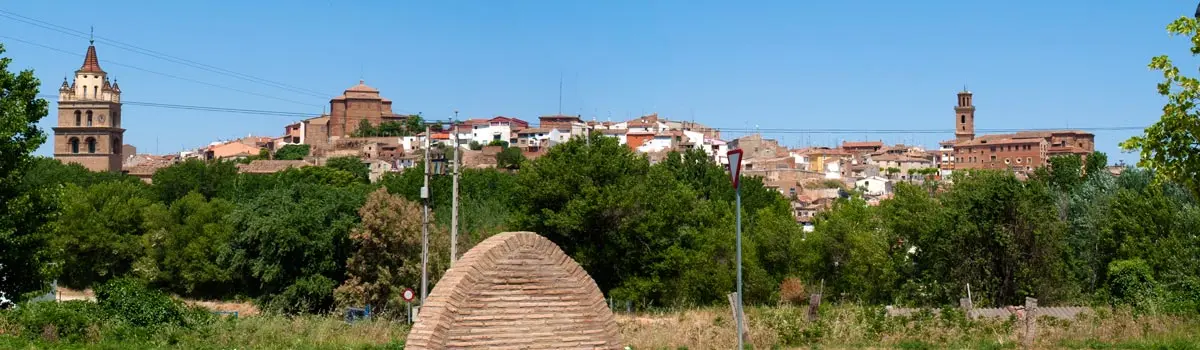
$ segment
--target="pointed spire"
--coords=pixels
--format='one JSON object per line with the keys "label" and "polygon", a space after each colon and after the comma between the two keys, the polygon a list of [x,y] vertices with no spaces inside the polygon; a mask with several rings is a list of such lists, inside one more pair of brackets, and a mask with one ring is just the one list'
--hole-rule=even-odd
{"label": "pointed spire", "polygon": [[94,26],[90,26],[89,41],[90,45],[94,45]]}
{"label": "pointed spire", "polygon": [[94,45],[89,45],[87,52],[85,56],[85,60],[82,66],[79,71],[84,72],[94,72],[101,73],[105,72],[101,68],[98,61],[96,50]]}
{"label": "pointed spire", "polygon": [[60,91],[69,91],[70,89],[67,77],[64,77],[63,83],[62,84],[60,88]]}

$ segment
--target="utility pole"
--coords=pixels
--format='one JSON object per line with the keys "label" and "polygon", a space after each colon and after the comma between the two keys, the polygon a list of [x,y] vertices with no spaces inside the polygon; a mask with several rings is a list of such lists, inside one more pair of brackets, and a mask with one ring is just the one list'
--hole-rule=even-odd
{"label": "utility pole", "polygon": [[457,259],[456,251],[458,228],[459,186],[460,167],[459,165],[460,159],[459,155],[460,147],[458,139],[457,124],[458,111],[456,109],[454,118],[451,123],[451,132],[454,145],[453,150],[454,154],[453,163],[452,201],[450,250],[451,254],[450,261],[451,268]]}
{"label": "utility pole", "polygon": [[430,149],[431,129],[427,123],[425,128],[424,173],[424,185],[421,190],[421,196],[423,203],[422,236],[421,275],[421,298],[420,302],[422,309],[428,292],[428,245],[429,239],[428,235],[429,229],[430,179],[431,174]]}

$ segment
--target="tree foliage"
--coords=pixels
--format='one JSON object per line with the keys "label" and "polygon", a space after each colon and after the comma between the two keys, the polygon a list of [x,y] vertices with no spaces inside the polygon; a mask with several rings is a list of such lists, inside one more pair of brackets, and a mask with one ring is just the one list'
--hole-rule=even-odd
{"label": "tree foliage", "polygon": [[[36,124],[49,113],[47,100],[37,98],[40,82],[29,69],[16,74],[7,71],[12,59],[0,56],[0,208],[0,256],[0,293],[11,299],[20,299],[26,294],[44,289],[47,285],[46,277],[48,222],[55,214],[53,195],[56,191],[51,187],[26,184],[26,173],[34,163],[31,155],[46,139],[45,133]],[[0,55],[6,52],[0,44]]]}
{"label": "tree foliage", "polygon": [[232,197],[238,177],[237,163],[226,161],[217,161],[207,162],[196,159],[188,159],[188,160],[157,170],[152,177],[154,188],[162,202],[170,203],[183,197],[192,192],[198,192],[206,198],[223,197]]}
{"label": "tree foliage", "polygon": [[[1151,59],[1149,68],[1161,72],[1164,80],[1157,85],[1157,92],[1167,99],[1159,121],[1144,130],[1143,135],[1132,137],[1122,143],[1121,147],[1127,150],[1140,150],[1141,158],[1137,165],[1153,170],[1159,180],[1170,180],[1180,184],[1191,191],[1193,195],[1200,195],[1200,159],[1195,156],[1200,150],[1200,112],[1197,108],[1197,104],[1200,100],[1200,80],[1181,74],[1179,67],[1175,66],[1167,55],[1160,55]],[[1193,56],[1200,54],[1200,19],[1188,17],[1181,17],[1167,26],[1167,32],[1173,35],[1181,35],[1191,38],[1191,52]]]}
{"label": "tree foliage", "polygon": [[[383,314],[403,309],[401,294],[405,287],[419,290],[421,273],[422,229],[422,206],[380,188],[369,195],[365,203],[358,212],[363,221],[350,234],[353,252],[346,263],[347,278],[335,293],[340,305],[354,306],[369,305]],[[437,282],[448,264],[448,233],[435,227],[430,234],[430,281]]]}
{"label": "tree foliage", "polygon": [[170,204],[156,203],[145,209],[145,227],[147,231],[142,240],[144,255],[138,265],[138,274],[148,281],[185,295],[212,297],[228,296],[231,291],[228,286],[232,279],[229,272],[216,261],[224,251],[233,233],[233,227],[226,218],[235,208],[234,203],[218,198],[207,200],[196,191]]}
{"label": "tree foliage", "polygon": [[302,160],[310,154],[310,146],[306,144],[289,144],[278,149],[275,154],[275,160]]}
{"label": "tree foliage", "polygon": [[134,263],[141,255],[141,238],[143,231],[143,211],[153,203],[152,194],[144,184],[125,182],[107,182],[85,187],[68,184],[62,194],[62,212],[55,229],[54,248],[60,262],[61,275],[59,282],[68,287],[82,289],[130,273]]}
{"label": "tree foliage", "polygon": [[370,171],[367,164],[362,161],[359,157],[351,156],[345,156],[341,157],[335,157],[327,159],[325,166],[331,168],[344,171],[349,173],[357,180],[364,183],[369,182],[369,175]]}
{"label": "tree foliage", "polygon": [[344,264],[349,255],[349,230],[357,224],[356,210],[363,204],[361,194],[326,185],[299,183],[291,186],[271,189],[237,208],[229,217],[235,230],[229,242],[229,251],[221,255],[221,261],[231,268],[231,273],[242,282],[245,289],[251,294],[259,296],[259,302],[268,309],[288,313],[326,311],[333,305],[332,289],[344,277]]}

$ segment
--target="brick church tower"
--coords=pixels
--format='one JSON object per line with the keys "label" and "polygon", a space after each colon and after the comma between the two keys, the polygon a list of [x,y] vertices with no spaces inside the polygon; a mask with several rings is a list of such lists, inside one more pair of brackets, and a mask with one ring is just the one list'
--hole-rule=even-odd
{"label": "brick church tower", "polygon": [[93,171],[120,171],[122,164],[122,142],[124,130],[121,126],[121,116],[120,87],[115,83],[110,83],[106,73],[100,68],[93,40],[90,42],[82,67],[75,72],[74,80],[69,84],[65,77],[59,92],[57,125],[53,127],[54,137],[54,157],[64,163],[77,163]]}
{"label": "brick church tower", "polygon": [[972,100],[973,96],[971,92],[965,89],[958,93],[958,103],[955,109],[955,133],[956,141],[960,142],[973,139],[975,138],[974,119],[975,107]]}

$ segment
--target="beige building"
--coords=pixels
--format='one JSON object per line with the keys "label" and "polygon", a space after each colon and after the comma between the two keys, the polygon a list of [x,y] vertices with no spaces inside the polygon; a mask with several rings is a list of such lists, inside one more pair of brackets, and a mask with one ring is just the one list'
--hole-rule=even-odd
{"label": "beige building", "polygon": [[121,116],[120,87],[115,83],[110,83],[106,72],[101,69],[94,45],[89,45],[82,67],[75,72],[75,79],[69,84],[65,78],[59,91],[58,104],[58,118],[56,126],[52,128],[54,135],[54,157],[65,163],[77,163],[93,171],[121,171],[123,155],[122,139],[125,129],[121,128]]}

